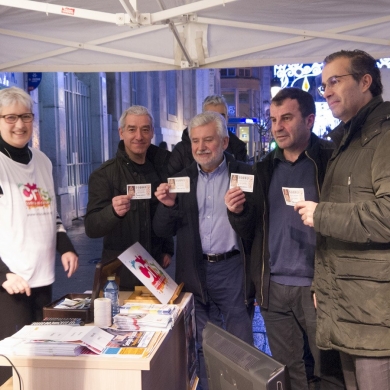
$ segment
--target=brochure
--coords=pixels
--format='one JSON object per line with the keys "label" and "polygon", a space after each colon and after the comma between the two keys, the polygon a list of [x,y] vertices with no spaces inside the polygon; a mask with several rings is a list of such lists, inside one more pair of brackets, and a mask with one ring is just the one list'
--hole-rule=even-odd
{"label": "brochure", "polygon": [[117,314],[114,318],[114,323],[119,329],[126,330],[142,330],[140,331],[152,330],[169,331],[172,327],[174,322],[171,316],[154,314],[149,314],[145,313],[143,314]]}
{"label": "brochure", "polygon": [[117,335],[112,339],[104,350],[102,355],[107,356],[114,356],[137,357],[141,357],[145,356],[147,349],[150,345],[152,340],[155,335],[155,332],[149,332],[135,331],[133,332],[123,333]]}
{"label": "brochure", "polygon": [[179,306],[172,304],[160,304],[138,303],[131,303],[129,302],[119,307],[120,311],[120,314],[145,314],[145,313],[149,314],[168,315],[175,319],[176,319],[179,312]]}
{"label": "brochure", "polygon": [[30,344],[31,351],[35,350],[37,355],[39,350],[45,351],[48,348],[53,349],[54,345],[50,346],[50,342],[57,343],[57,348],[62,345],[66,349],[66,344],[70,343],[85,346],[94,352],[100,354],[114,336],[95,326],[83,326],[53,325],[35,326],[31,325],[27,325],[11,337],[15,339],[19,339],[24,342],[32,343],[36,343],[33,348]]}
{"label": "brochure", "polygon": [[166,304],[170,301],[178,286],[175,282],[153,258],[142,246],[142,245],[137,242],[126,250],[118,257],[122,262],[144,285],[162,304]]}

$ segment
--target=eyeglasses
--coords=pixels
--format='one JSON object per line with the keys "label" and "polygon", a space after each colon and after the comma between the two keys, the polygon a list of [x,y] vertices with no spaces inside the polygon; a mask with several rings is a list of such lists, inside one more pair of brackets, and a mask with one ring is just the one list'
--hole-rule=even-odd
{"label": "eyeglasses", "polygon": [[32,113],[26,113],[24,114],[18,115],[12,114],[4,115],[0,115],[0,118],[4,118],[5,122],[9,124],[14,124],[18,121],[19,117],[21,119],[23,123],[28,123],[32,122],[34,118],[34,114]]}
{"label": "eyeglasses", "polygon": [[339,80],[338,79],[349,75],[353,76],[356,74],[345,74],[343,75],[338,75],[332,76],[324,83],[317,89],[319,94],[323,97],[325,93],[325,89],[327,88],[332,89],[339,83]]}

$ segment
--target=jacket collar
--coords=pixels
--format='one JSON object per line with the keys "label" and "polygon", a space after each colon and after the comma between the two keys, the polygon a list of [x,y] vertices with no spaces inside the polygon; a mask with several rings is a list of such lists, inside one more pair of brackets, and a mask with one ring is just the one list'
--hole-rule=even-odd
{"label": "jacket collar", "polygon": [[[163,164],[170,156],[171,152],[162,149],[152,144],[151,144],[147,150],[146,155],[146,159],[150,161],[151,163],[156,164]],[[120,140],[117,151],[116,156],[119,159],[127,163],[132,161],[128,156],[125,150],[124,141]]]}
{"label": "jacket collar", "polygon": [[[225,151],[224,153],[225,161],[228,166],[228,169],[229,173],[237,171],[238,167],[238,163],[233,156]],[[198,168],[197,163],[195,160],[186,170],[188,174],[192,179],[197,178],[198,174]]]}
{"label": "jacket collar", "polygon": [[[316,156],[320,148],[320,139],[315,133],[311,132],[308,146],[307,147],[299,156],[297,161],[301,159],[303,155]],[[284,155],[283,154],[283,150],[281,149],[277,146],[273,152],[271,152],[269,158],[272,158],[273,164],[274,165],[276,164],[277,160],[285,161]],[[264,159],[267,159],[268,155],[267,157]]]}
{"label": "jacket collar", "polygon": [[357,131],[362,130],[361,135],[361,142],[363,146],[366,143],[379,132],[379,127],[373,125],[386,119],[390,112],[389,108],[390,102],[386,102],[384,106],[382,96],[377,96],[372,99],[364,106],[357,113],[351,120],[346,123],[342,122],[328,135],[335,143],[338,147],[342,147],[348,144],[352,137]]}

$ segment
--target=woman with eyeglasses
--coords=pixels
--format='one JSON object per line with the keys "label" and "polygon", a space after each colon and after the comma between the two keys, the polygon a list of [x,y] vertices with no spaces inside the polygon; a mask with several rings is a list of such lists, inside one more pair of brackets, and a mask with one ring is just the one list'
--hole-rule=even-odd
{"label": "woman with eyeglasses", "polygon": [[[42,319],[42,307],[52,301],[52,286],[54,279],[55,254],[56,248],[60,253],[63,266],[69,277],[74,273],[78,266],[78,257],[57,214],[51,162],[45,154],[38,150],[30,148],[28,144],[32,136],[34,115],[32,111],[33,101],[26,92],[16,87],[0,90],[0,314],[0,339],[10,336],[25,325]],[[11,376],[11,370],[7,368],[0,368],[0,385]]]}

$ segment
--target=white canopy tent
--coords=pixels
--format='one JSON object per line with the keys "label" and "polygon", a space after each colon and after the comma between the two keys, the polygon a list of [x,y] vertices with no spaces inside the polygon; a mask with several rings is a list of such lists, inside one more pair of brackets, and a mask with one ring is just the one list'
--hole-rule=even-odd
{"label": "white canopy tent", "polygon": [[0,71],[27,72],[67,71],[74,72],[115,71],[140,71],[191,68],[218,68],[264,66],[285,63],[307,63],[321,61],[327,54],[342,49],[364,49],[377,58],[390,57],[390,0],[204,0],[49,0],[45,1],[15,0],[0,0],[0,34],[1,50]]}

